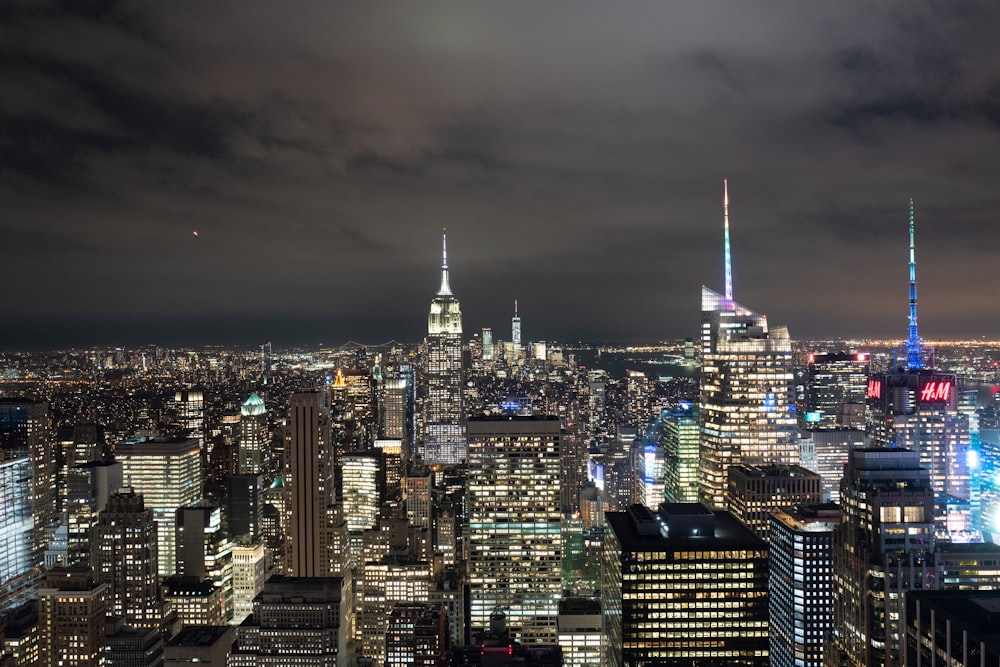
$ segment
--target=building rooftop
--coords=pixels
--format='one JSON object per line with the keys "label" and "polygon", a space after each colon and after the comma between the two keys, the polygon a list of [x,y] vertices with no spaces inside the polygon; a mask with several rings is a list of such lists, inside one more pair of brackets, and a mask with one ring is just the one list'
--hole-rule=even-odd
{"label": "building rooftop", "polygon": [[[699,504],[674,504],[664,503],[658,516],[664,526],[669,520],[669,514],[664,518],[664,510],[679,518],[696,516],[700,518],[702,512],[708,512],[714,521],[714,530],[709,534],[705,532],[696,535],[688,532],[671,536],[661,531],[654,534],[641,534],[635,523],[627,512],[606,512],[606,520],[620,541],[623,550],[638,552],[684,550],[696,548],[718,549],[725,548],[751,549],[766,552],[768,548],[767,543],[756,535],[731,514],[726,511],[712,511]],[[691,510],[684,514],[684,509],[689,506]],[[694,507],[701,507],[700,511],[695,511]],[[680,515],[674,507],[680,509]]]}
{"label": "building rooftop", "polygon": [[169,646],[203,647],[207,647],[211,646],[223,636],[232,631],[232,626],[203,626],[194,625],[190,626],[186,626],[174,637],[170,641]]}

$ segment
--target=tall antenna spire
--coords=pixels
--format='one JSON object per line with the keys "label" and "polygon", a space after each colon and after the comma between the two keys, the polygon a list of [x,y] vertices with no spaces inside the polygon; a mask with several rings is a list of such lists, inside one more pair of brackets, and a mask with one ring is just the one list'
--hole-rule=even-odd
{"label": "tall antenna spire", "polygon": [[442,235],[442,268],[441,286],[438,293],[439,296],[448,296],[452,294],[449,282],[447,255],[446,228],[443,228]]}
{"label": "tall antenna spire", "polygon": [[728,304],[732,304],[733,298],[732,269],[730,240],[728,186],[727,179],[724,179],[724,227],[725,233],[724,252],[725,274],[725,298]]}
{"label": "tall antenna spire", "polygon": [[923,344],[918,334],[917,315],[917,293],[915,269],[914,214],[914,205],[912,197],[909,201],[909,317],[908,338],[905,346],[907,354],[907,370],[914,370],[922,368]]}

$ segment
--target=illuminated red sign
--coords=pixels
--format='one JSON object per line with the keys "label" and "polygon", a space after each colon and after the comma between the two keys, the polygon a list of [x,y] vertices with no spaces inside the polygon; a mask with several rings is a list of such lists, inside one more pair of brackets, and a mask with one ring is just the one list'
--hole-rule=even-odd
{"label": "illuminated red sign", "polygon": [[882,388],[882,380],[869,380],[868,382],[866,394],[867,398],[873,398],[877,399],[881,398]]}
{"label": "illuminated red sign", "polygon": [[920,391],[920,400],[923,402],[945,402],[949,400],[951,393],[952,384],[948,381],[928,381],[923,384]]}

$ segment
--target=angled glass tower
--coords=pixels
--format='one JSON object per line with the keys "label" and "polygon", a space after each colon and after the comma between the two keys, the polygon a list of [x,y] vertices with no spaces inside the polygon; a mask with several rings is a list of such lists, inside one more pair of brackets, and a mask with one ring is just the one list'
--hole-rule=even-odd
{"label": "angled glass tower", "polygon": [[423,449],[424,462],[431,465],[438,464],[450,465],[460,463],[466,459],[467,451],[463,397],[462,324],[460,304],[450,289],[447,259],[446,234],[443,234],[441,281],[440,289],[431,303],[428,321],[427,350],[427,402]]}
{"label": "angled glass tower", "polygon": [[731,257],[729,236],[728,191],[726,183],[724,199],[725,259],[725,295],[702,286],[702,355],[699,416],[700,432],[699,494],[701,502],[712,508],[726,509],[727,473],[729,466],[739,464],[799,464],[792,364],[791,341],[786,327],[768,327],[767,317],[733,301]]}

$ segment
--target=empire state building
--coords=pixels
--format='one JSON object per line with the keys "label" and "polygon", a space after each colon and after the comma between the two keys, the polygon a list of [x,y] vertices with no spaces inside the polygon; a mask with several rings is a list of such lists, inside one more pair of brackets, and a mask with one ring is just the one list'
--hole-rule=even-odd
{"label": "empire state building", "polygon": [[427,350],[427,409],[425,425],[423,454],[425,463],[450,465],[463,462],[467,455],[467,443],[463,401],[462,326],[460,305],[450,289],[447,259],[446,234],[443,234],[441,280],[440,288],[431,303],[428,321]]}

